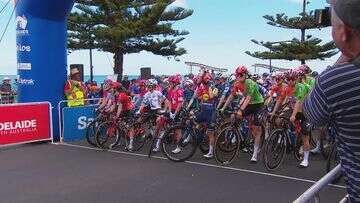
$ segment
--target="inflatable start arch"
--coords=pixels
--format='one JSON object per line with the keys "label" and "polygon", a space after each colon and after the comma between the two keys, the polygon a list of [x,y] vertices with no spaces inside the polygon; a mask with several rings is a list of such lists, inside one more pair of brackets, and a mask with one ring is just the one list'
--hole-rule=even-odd
{"label": "inflatable start arch", "polygon": [[63,89],[67,74],[67,26],[67,17],[73,6],[75,0],[15,0],[16,10],[16,16],[17,54],[18,84],[19,102],[31,102],[50,101],[53,107],[52,113],[53,117],[53,127],[55,139],[59,139],[58,130],[58,122],[57,105],[63,98]]}

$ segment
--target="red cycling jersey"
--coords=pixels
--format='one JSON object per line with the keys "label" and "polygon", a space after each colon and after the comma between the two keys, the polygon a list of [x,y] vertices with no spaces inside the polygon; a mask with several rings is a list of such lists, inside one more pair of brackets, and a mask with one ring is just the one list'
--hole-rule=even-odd
{"label": "red cycling jersey", "polygon": [[122,104],[122,111],[127,111],[132,110],[134,106],[133,105],[133,104],[130,98],[127,94],[123,93],[119,93],[118,97],[117,102]]}
{"label": "red cycling jersey", "polygon": [[183,90],[179,88],[175,87],[177,88],[169,89],[168,92],[167,99],[170,101],[171,105],[171,110],[173,111],[177,109],[180,104],[184,101],[183,96]]}
{"label": "red cycling jersey", "polygon": [[276,94],[277,95],[276,100],[281,100],[285,99],[285,98],[287,94],[287,89],[286,85],[282,84],[277,84],[279,83],[275,84],[270,88],[270,90],[269,95],[272,96],[274,95],[272,94]]}

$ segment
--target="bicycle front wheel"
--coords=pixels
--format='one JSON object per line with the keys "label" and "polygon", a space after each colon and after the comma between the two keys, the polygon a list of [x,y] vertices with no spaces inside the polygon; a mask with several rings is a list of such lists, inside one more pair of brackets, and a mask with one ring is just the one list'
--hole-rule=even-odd
{"label": "bicycle front wheel", "polygon": [[266,169],[270,171],[276,170],[281,164],[284,158],[286,151],[286,136],[283,130],[282,129],[278,129],[274,131],[266,141],[264,149],[265,148],[263,156],[264,158],[264,164]]}
{"label": "bicycle front wheel", "polygon": [[164,155],[170,160],[176,162],[183,162],[189,159],[195,154],[197,147],[197,143],[196,136],[192,128],[188,128],[183,126],[184,125],[175,125],[167,130],[164,135],[164,136],[161,141],[161,144]]}
{"label": "bicycle front wheel", "polygon": [[227,126],[221,131],[220,132],[215,142],[215,158],[218,163],[222,165],[227,165],[232,163],[238,153],[240,146],[241,141],[240,136],[240,134],[238,130],[232,126]]}
{"label": "bicycle front wheel", "polygon": [[105,122],[100,124],[97,129],[96,132],[95,136],[96,142],[99,148],[106,149],[106,150],[114,148],[120,141],[121,133],[121,132],[119,129],[113,122],[109,121],[110,122]]}

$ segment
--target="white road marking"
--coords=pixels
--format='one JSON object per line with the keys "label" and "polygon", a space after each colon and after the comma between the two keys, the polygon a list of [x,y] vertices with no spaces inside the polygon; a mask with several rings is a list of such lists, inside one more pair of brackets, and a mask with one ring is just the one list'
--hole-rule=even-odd
{"label": "white road marking", "polygon": [[[208,167],[224,169],[229,170],[255,174],[267,176],[280,178],[297,181],[315,184],[317,181],[300,178],[293,177],[289,176],[275,174],[269,173],[250,170],[238,168],[229,167],[223,166],[204,163],[199,162],[187,161],[185,163],[196,165],[204,166]],[[97,148],[71,144],[65,143],[54,143],[52,144],[59,145],[68,146],[72,147],[85,149],[99,151],[104,151],[104,150]],[[148,157],[148,155],[144,154],[133,153],[120,151],[112,150],[107,150],[108,152],[122,154],[135,156],[144,157]],[[341,185],[329,184],[329,186],[342,189],[346,189],[346,187]],[[167,160],[167,158],[158,156],[151,156],[151,158],[159,159],[163,160]]]}

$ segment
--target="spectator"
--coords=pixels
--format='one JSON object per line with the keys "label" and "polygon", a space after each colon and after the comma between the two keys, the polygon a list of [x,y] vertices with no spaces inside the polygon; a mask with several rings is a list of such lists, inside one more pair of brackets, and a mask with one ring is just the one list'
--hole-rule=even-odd
{"label": "spectator", "polygon": [[14,97],[15,93],[12,89],[11,83],[10,83],[11,81],[9,77],[4,77],[3,82],[0,87],[1,103],[4,104],[10,103],[14,103]]}
{"label": "spectator", "polygon": [[[91,82],[87,84],[87,94],[88,92],[87,97],[89,99],[98,99],[102,97],[102,92],[100,88],[98,87],[96,82]],[[92,104],[94,104],[98,102],[94,100],[90,100],[89,103]]]}
{"label": "spectator", "polygon": [[360,106],[360,12],[360,0],[331,0],[332,14],[332,35],[335,43],[342,53],[338,61],[331,67],[318,76],[314,88],[304,102],[303,111],[311,123],[318,124],[331,123],[335,128],[337,144],[341,164],[347,187],[350,202],[360,202]]}
{"label": "spectator", "polygon": [[130,81],[128,80],[128,76],[126,75],[125,74],[124,78],[121,83],[123,87],[127,90],[129,90],[130,85]]}
{"label": "spectator", "polygon": [[85,104],[84,98],[85,100],[86,98],[86,86],[81,81],[80,72],[77,68],[73,68],[70,73],[69,80],[67,80],[64,89],[64,91],[67,101],[69,107],[82,106]]}

